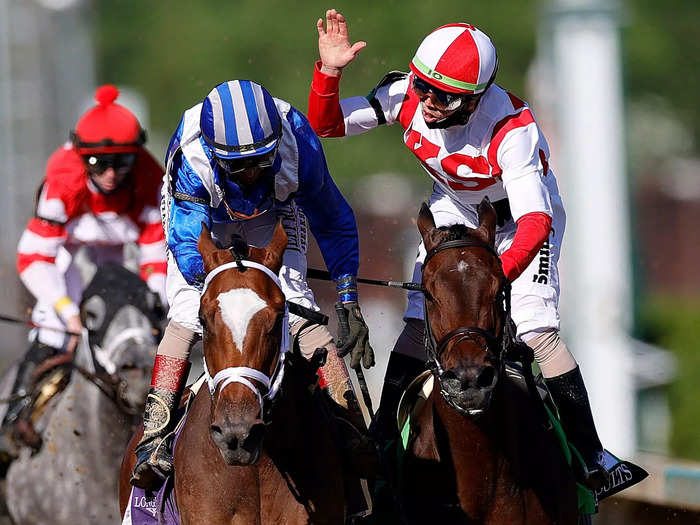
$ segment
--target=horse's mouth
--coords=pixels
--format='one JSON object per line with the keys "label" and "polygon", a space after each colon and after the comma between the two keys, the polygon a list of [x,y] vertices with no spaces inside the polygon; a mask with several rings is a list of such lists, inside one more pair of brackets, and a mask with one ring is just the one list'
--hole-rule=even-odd
{"label": "horse's mouth", "polygon": [[263,442],[265,426],[261,422],[248,427],[243,425],[236,428],[224,427],[217,425],[212,425],[211,430],[211,436],[221,455],[226,464],[240,466],[247,466],[255,464],[260,458]]}
{"label": "horse's mouth", "polygon": [[232,450],[225,450],[217,446],[225,463],[230,466],[251,466],[257,463],[261,454],[261,446],[252,451],[247,451],[242,449]]}
{"label": "horse's mouth", "polygon": [[447,404],[463,415],[470,417],[478,417],[484,414],[488,409],[491,403],[493,388],[487,389],[470,389],[455,391],[448,389],[442,389],[441,393]]}

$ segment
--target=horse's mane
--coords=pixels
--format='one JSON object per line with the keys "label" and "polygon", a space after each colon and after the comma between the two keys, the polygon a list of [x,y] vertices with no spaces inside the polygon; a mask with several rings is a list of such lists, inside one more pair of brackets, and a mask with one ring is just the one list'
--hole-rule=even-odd
{"label": "horse's mane", "polygon": [[474,234],[474,229],[467,226],[463,224],[454,224],[447,226],[442,226],[436,229],[442,232],[446,232],[448,234],[442,238],[441,242],[446,242],[456,240],[468,240],[476,238]]}

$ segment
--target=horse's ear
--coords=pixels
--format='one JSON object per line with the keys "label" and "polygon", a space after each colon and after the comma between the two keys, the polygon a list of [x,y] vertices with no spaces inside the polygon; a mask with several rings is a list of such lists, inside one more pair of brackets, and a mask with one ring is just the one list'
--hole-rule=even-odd
{"label": "horse's ear", "polygon": [[494,246],[495,242],[495,235],[497,220],[497,214],[495,209],[488,197],[484,197],[478,206],[477,209],[479,220],[479,226],[475,231],[481,238],[491,246]]}
{"label": "horse's ear", "polygon": [[440,232],[436,228],[433,215],[427,203],[423,202],[420,209],[417,222],[418,229],[423,239],[424,246],[427,252],[428,251],[432,250],[441,240]]}
{"label": "horse's ear", "polygon": [[213,258],[215,253],[217,252],[217,248],[212,239],[210,231],[203,221],[201,224],[202,228],[199,237],[197,246],[203,260],[205,270],[209,272],[215,265]]}
{"label": "horse's ear", "polygon": [[282,225],[281,221],[278,221],[271,240],[265,248],[265,253],[263,259],[262,264],[271,269],[273,272],[278,273],[282,265],[283,258],[283,254],[287,246],[288,238],[286,233]]}

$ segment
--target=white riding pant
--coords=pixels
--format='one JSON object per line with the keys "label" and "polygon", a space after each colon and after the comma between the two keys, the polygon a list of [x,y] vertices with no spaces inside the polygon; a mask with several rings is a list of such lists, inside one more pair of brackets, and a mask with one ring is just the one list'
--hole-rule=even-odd
{"label": "white riding pant", "polygon": [[[511,316],[517,327],[517,334],[523,341],[527,342],[539,333],[559,329],[560,321],[558,310],[559,286],[558,262],[565,227],[566,217],[560,196],[554,190],[551,195],[551,203],[553,211],[552,229],[548,238],[534,259],[521,275],[512,283],[511,296]],[[429,205],[437,227],[460,223],[472,228],[478,227],[477,205],[465,205],[438,191],[433,191]],[[495,246],[497,253],[501,254],[511,246],[516,230],[516,225],[512,219],[497,228]],[[403,319],[411,318],[424,319],[423,293],[411,291],[408,295],[408,305]],[[422,282],[422,263],[427,253],[421,241],[412,279],[415,282]]]}
{"label": "white riding pant", "polygon": [[[212,236],[224,246],[229,246],[232,236],[239,236],[250,245],[264,248],[271,239],[279,217],[288,237],[288,244],[283,256],[283,262],[279,276],[286,299],[316,311],[320,310],[315,301],[313,293],[306,283],[307,262],[306,258],[308,230],[306,217],[293,202],[253,219],[228,223],[213,223],[212,228]],[[188,284],[182,275],[172,254],[169,251],[166,284],[167,297],[170,306],[168,317],[185,328],[201,335],[202,329],[199,319],[200,291],[197,287]],[[301,320],[299,316],[290,314],[290,326]]]}

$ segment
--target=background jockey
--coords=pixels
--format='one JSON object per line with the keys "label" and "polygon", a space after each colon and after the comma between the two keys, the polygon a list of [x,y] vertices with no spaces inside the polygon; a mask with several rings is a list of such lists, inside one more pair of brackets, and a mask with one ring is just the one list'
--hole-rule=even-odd
{"label": "background jockey", "polygon": [[[181,395],[187,375],[191,347],[202,332],[199,316],[200,292],[205,275],[202,258],[196,247],[202,223],[206,224],[215,239],[227,246],[235,235],[251,245],[265,246],[271,238],[275,226],[280,219],[288,236],[288,242],[279,276],[287,299],[317,310],[313,294],[306,283],[307,222],[316,239],[349,319],[350,331],[339,331],[339,352],[333,346],[332,337],[325,326],[315,325],[299,334],[301,350],[308,358],[318,346],[329,349],[324,376],[329,383],[349,384],[347,371],[338,356],[352,351],[352,366],[359,366],[361,357],[366,368],[375,362],[368,340],[368,331],[360,311],[355,280],[359,264],[358,237],[354,214],[330,176],[320,142],[302,114],[287,102],[272,97],[262,86],[247,80],[234,80],[217,85],[202,102],[186,110],[167,151],[166,168],[168,182],[163,189],[163,217],[169,249],[167,279],[170,321],[158,350],[144,416],[144,436],[135,449],[137,460],[131,482],[138,487],[152,488],[172,470],[172,457],[166,446],[159,446],[173,424],[171,415]],[[291,333],[297,333],[305,321],[292,314],[290,319]],[[345,385],[340,392],[331,392],[335,400],[344,405]]]}
{"label": "background jockey", "polygon": [[[22,235],[18,245],[17,266],[20,278],[37,300],[31,320],[42,327],[30,335],[32,343],[19,367],[12,394],[22,396],[30,386],[33,371],[37,364],[61,351],[73,352],[79,339],[52,328],[79,333],[82,329],[78,308],[84,284],[73,257],[79,249],[85,248],[88,256],[96,265],[109,261],[124,263],[124,245],[135,242],[139,248],[140,275],[152,290],[158,293],[165,305],[166,251],[159,210],[159,189],[162,183],[163,169],[144,147],[146,136],[137,119],[127,108],[115,103],[119,93],[116,87],[107,84],[95,90],[97,104],[80,117],[68,141],[48,159],[45,177],[39,189],[35,212]],[[3,424],[6,430],[16,420],[29,398],[10,403]]]}
{"label": "background jockey", "polygon": [[[421,43],[410,64],[410,73],[390,72],[369,95],[339,100],[339,82],[342,71],[366,45],[363,41],[350,45],[346,22],[339,12],[328,10],[325,23],[318,19],[320,61],[316,64],[309,101],[309,121],[321,137],[355,135],[385,124],[399,123],[404,130],[403,140],[435,183],[429,205],[438,227],[460,222],[474,228],[478,225],[476,206],[487,195],[494,204],[499,215],[496,243],[506,277],[512,282],[512,314],[520,338],[533,348],[535,356],[557,405],[568,437],[582,454],[588,470],[583,474],[591,487],[599,486],[608,476],[601,462],[602,447],[596,432],[584,383],[577,363],[560,338],[558,306],[559,285],[557,265],[565,224],[565,215],[554,175],[549,167],[549,148],[527,104],[494,82],[498,64],[496,51],[489,37],[470,24],[456,23],[443,26],[430,33]],[[393,439],[396,433],[394,416],[401,392],[423,368],[423,299],[420,293],[411,292],[405,316],[406,325],[395,346],[387,368],[376,429],[380,438]],[[419,282],[425,250],[421,244],[412,280]]]}

